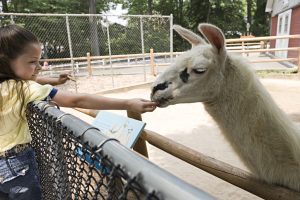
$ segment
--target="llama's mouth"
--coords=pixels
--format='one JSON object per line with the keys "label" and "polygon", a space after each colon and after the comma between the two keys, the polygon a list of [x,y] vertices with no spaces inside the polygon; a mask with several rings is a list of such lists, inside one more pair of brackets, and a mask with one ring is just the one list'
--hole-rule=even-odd
{"label": "llama's mouth", "polygon": [[173,97],[166,97],[168,98],[153,99],[153,102],[154,100],[157,104],[157,106],[162,108],[163,107],[167,107],[169,105],[169,101],[173,99]]}

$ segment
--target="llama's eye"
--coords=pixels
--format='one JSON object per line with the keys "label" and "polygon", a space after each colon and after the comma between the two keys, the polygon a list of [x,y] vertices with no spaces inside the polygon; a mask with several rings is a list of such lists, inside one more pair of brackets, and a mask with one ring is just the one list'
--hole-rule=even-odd
{"label": "llama's eye", "polygon": [[194,71],[193,72],[197,74],[202,74],[208,69],[204,68],[196,68],[192,70]]}

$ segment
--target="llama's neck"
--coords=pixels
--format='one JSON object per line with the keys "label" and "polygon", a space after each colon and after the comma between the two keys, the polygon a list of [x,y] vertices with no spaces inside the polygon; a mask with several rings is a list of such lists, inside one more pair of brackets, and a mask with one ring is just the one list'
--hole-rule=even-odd
{"label": "llama's neck", "polygon": [[[265,156],[283,156],[281,155],[273,155],[272,148],[277,148],[278,144],[273,140],[279,140],[285,142],[291,142],[295,141],[294,144],[285,143],[281,145],[282,149],[276,153],[280,154],[285,152],[293,154],[293,150],[288,149],[288,146],[300,146],[299,137],[297,130],[293,124],[274,102],[272,98],[249,68],[248,64],[244,63],[237,58],[233,57],[228,57],[226,63],[224,79],[220,94],[213,102],[205,103],[205,107],[218,124],[221,129],[234,148],[240,156],[251,169],[256,165],[259,159],[264,159]],[[294,147],[298,149],[299,147]]]}

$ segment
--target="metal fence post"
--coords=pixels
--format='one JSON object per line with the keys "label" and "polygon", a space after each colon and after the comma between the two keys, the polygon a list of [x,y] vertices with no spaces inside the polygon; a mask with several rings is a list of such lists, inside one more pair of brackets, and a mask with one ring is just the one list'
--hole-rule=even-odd
{"label": "metal fence post", "polygon": [[107,23],[107,35],[108,41],[109,55],[109,59],[111,71],[112,83],[113,88],[115,87],[114,84],[114,73],[112,65],[111,49],[110,33],[109,30],[109,23]]}
{"label": "metal fence post", "polygon": [[[75,76],[74,62],[73,55],[72,44],[70,30],[69,20],[69,16],[67,14],[66,19],[67,32],[68,40],[69,48],[71,61],[72,73],[72,74],[75,78]],[[77,84],[75,81],[75,89],[76,93],[78,92],[77,89]]]}
{"label": "metal fence post", "polygon": [[144,82],[146,82],[146,69],[145,56],[144,43],[144,39],[143,24],[143,17],[140,17],[140,23],[141,37],[142,51],[143,57],[143,61],[144,69],[143,67],[144,73]]}
{"label": "metal fence post", "polygon": [[171,14],[170,17],[170,61],[171,61],[170,63],[174,62],[173,61],[173,14]]}

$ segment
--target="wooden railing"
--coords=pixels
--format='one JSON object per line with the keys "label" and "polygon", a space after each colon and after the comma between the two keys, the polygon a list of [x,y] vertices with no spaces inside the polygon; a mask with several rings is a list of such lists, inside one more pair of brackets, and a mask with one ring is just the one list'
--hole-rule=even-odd
{"label": "wooden railing", "polygon": [[[282,48],[269,48],[269,47],[268,43],[272,40],[281,39],[299,39],[300,41],[300,35],[287,35],[285,36],[279,36],[257,37],[246,38],[232,39],[227,39],[226,41],[226,45],[227,47],[229,52],[242,53],[243,55],[246,53],[264,53],[268,52],[285,51],[297,51],[298,53],[298,57],[294,58],[278,58],[262,60],[252,60],[249,62],[255,63],[276,62],[282,62],[287,61],[294,62],[298,61],[298,65],[297,70],[299,73],[300,65],[300,46],[298,47]],[[229,47],[235,44],[241,44],[240,48],[241,49],[235,50]],[[253,47],[253,45],[257,45]]]}

